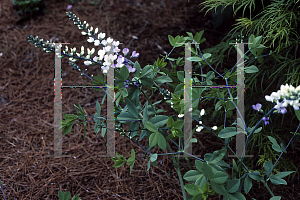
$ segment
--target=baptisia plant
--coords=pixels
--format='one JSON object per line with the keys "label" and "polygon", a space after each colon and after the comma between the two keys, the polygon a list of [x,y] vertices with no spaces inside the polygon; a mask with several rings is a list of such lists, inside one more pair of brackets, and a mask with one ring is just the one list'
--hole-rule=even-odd
{"label": "baptisia plant", "polygon": [[[82,30],[82,34],[88,36],[88,42],[93,43],[96,47],[102,45],[102,49],[98,50],[97,56],[93,56],[95,49],[87,49],[87,56],[83,56],[84,52],[83,46],[80,53],[76,53],[76,48],[71,49],[70,54],[67,46],[61,55],[69,57],[69,64],[76,69],[81,70],[75,63],[79,59],[84,60],[84,65],[100,64],[104,75],[110,70],[114,70],[115,78],[115,98],[114,105],[116,118],[115,123],[115,130],[125,137],[131,140],[145,151],[145,156],[140,158],[148,159],[147,172],[151,166],[155,167],[159,156],[171,155],[180,182],[183,199],[202,200],[216,193],[223,196],[223,199],[238,200],[246,199],[243,193],[247,194],[252,186],[252,180],[262,182],[270,194],[272,200],[277,200],[282,198],[273,194],[268,185],[268,181],[276,185],[287,183],[283,178],[293,172],[280,172],[274,175],[272,172],[277,162],[289,145],[284,147],[281,143],[281,147],[273,137],[268,138],[273,144],[272,148],[281,153],[274,166],[269,160],[264,166],[267,176],[266,178],[257,171],[250,170],[243,162],[243,157],[238,157],[236,151],[232,150],[228,144],[233,140],[236,133],[235,123],[227,125],[226,118],[231,118],[234,109],[238,109],[236,103],[237,98],[233,97],[232,91],[228,88],[224,92],[219,88],[214,88],[214,97],[205,97],[205,93],[212,91],[207,87],[192,87],[192,104],[189,111],[194,122],[198,124],[191,131],[190,141],[194,143],[198,142],[193,133],[200,132],[204,129],[219,138],[224,144],[224,148],[204,155],[204,160],[186,152],[183,146],[183,139],[185,135],[183,131],[185,123],[184,119],[185,103],[184,99],[185,89],[185,72],[176,70],[185,64],[185,60],[193,61],[192,84],[200,86],[218,86],[213,80],[220,77],[225,81],[226,85],[236,85],[237,65],[221,74],[211,66],[211,53],[202,54],[199,44],[205,42],[202,31],[194,34],[187,32],[187,37],[182,36],[168,37],[173,48],[169,54],[162,58],[158,58],[152,65],[147,65],[142,68],[137,61],[133,63],[131,59],[139,56],[134,50],[130,58],[126,58],[129,52],[127,48],[122,49],[123,56],[118,54],[122,51],[118,47],[120,43],[110,38],[105,39],[105,33],[98,33],[99,29],[94,30],[86,22],[82,23],[73,13],[67,11],[67,16]],[[246,138],[245,151],[252,134],[260,132],[263,128],[258,126],[264,120],[265,125],[269,124],[269,115],[276,111],[283,114],[286,105],[292,105],[295,109],[299,108],[299,88],[283,86],[279,92],[266,96],[266,100],[271,100],[276,106],[265,115],[260,104],[253,105],[254,109],[264,114],[255,127],[247,127],[242,118],[246,131]],[[83,120],[85,138],[86,122],[86,117],[92,117],[95,123],[94,131],[97,135],[101,129],[101,135],[105,137],[107,128],[105,117],[101,117],[101,107],[98,101],[96,107],[97,111],[93,117],[85,115],[83,109],[74,105],[78,111],[77,115],[65,114],[62,123],[63,134],[67,134],[71,131],[73,123],[77,120]],[[223,125],[209,127],[203,123],[206,113],[199,105],[209,98],[219,99],[215,106],[215,114],[225,109],[225,117]],[[261,38],[250,35],[248,49],[245,55],[250,51],[253,59],[259,57],[265,47],[260,43]],[[182,47],[186,43],[198,43],[191,49],[191,58],[170,58],[170,54],[175,48]],[[137,159],[133,148],[128,159],[118,153],[112,159],[115,163],[114,167],[120,167],[125,163],[130,166],[130,174]],[[49,52],[55,52],[54,45],[34,37],[30,36],[29,41]],[[185,158],[190,170],[182,176],[180,170],[180,158],[174,155],[189,155]],[[164,115],[164,110],[155,107],[164,101],[177,113],[169,116]],[[104,85],[106,79],[101,75],[90,78],[85,71],[82,75],[89,77],[95,85]],[[230,165],[224,157],[227,151],[231,151],[236,158],[231,160]],[[253,73],[258,72],[258,68],[253,65],[245,68],[245,73]],[[150,99],[153,94],[161,94],[161,100],[153,103]],[[162,84],[171,83],[172,91],[161,88]],[[148,147],[143,147],[139,142],[144,139],[148,139]],[[141,93],[148,100],[142,105],[139,98]],[[192,167],[189,157],[195,158],[195,168]],[[163,153],[153,153],[155,147],[161,149]],[[213,70],[203,74],[204,66]],[[170,143],[176,145],[176,150],[171,148]],[[168,60],[172,70],[166,68]],[[126,124],[130,125],[128,130],[123,129]],[[131,71],[133,78],[128,78]],[[296,113],[299,120],[300,114]],[[184,180],[190,182],[185,184]],[[146,95],[151,92],[151,96]]]}

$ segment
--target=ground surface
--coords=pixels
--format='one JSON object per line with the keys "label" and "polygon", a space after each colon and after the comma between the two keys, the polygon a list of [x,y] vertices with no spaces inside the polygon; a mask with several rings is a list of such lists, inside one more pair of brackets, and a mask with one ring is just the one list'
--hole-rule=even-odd
{"label": "ground surface", "polygon": [[[169,171],[172,167],[172,160],[169,156],[160,157],[157,166],[150,169],[150,173],[146,176],[147,159],[139,159],[136,163],[130,176],[128,166],[116,169],[112,167],[114,163],[110,158],[99,158],[98,155],[104,155],[106,150],[105,141],[102,137],[93,133],[93,123],[88,123],[88,131],[86,139],[82,138],[83,126],[75,126],[69,135],[64,136],[63,145],[63,154],[71,156],[66,158],[49,158],[44,156],[53,154],[53,103],[54,54],[49,54],[27,42],[27,36],[32,35],[54,42],[70,42],[72,47],[79,49],[82,45],[88,47],[85,36],[82,36],[77,28],[65,15],[69,3],[62,1],[50,0],[46,2],[46,14],[35,16],[30,20],[21,21],[9,0],[3,0],[0,4],[0,61],[0,160],[0,170],[3,187],[7,199],[57,199],[58,190],[71,191],[72,195],[80,193],[81,199],[182,199],[180,185],[175,170]],[[226,30],[219,32],[213,30],[211,15],[204,16],[204,12],[199,13],[198,5],[200,1],[135,0],[130,1],[104,0],[98,5],[92,5],[87,2],[75,4],[71,10],[83,21],[85,20],[94,27],[99,27],[100,31],[123,43],[124,47],[128,47],[131,51],[135,50],[140,53],[138,60],[142,66],[153,63],[159,55],[171,50],[167,35],[185,35],[186,31],[194,33],[205,29],[204,37],[208,40],[203,45],[203,49],[217,45],[226,34]],[[77,113],[73,105],[80,103],[88,115],[95,115],[95,102],[101,100],[103,94],[92,89],[63,89],[63,104],[62,108],[64,113]],[[63,85],[86,85],[89,80],[70,68],[67,58],[62,60]],[[270,186],[272,191],[286,199],[300,199],[299,178],[294,177],[287,186]],[[200,138],[203,146],[199,144],[193,149],[200,155],[222,148],[222,144],[214,136],[202,134]],[[116,152],[122,153],[126,158],[130,156],[130,149],[134,148],[138,157],[143,155],[143,151],[135,144],[116,134]],[[263,187],[254,182],[253,188],[246,198],[268,199],[269,195]],[[297,155],[294,151],[292,158],[297,165]],[[96,67],[87,72],[99,72]],[[174,52],[174,57],[178,56],[180,51]],[[159,100],[162,96],[157,96],[152,100]],[[181,168],[183,175],[185,170]]]}

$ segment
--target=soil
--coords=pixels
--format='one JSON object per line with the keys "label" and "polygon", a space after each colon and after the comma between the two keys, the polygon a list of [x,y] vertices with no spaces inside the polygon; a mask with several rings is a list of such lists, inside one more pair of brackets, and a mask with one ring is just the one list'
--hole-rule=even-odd
{"label": "soil", "polygon": [[[54,54],[45,52],[27,41],[27,36],[32,35],[53,42],[70,42],[69,47],[94,47],[86,41],[87,37],[80,34],[81,32],[65,14],[69,3],[65,1],[53,0],[45,1],[45,12],[41,14],[35,13],[31,19],[22,19],[9,0],[2,0],[0,4],[0,114],[0,178],[6,199],[58,199],[58,191],[70,191],[73,196],[80,193],[80,199],[183,199],[177,174],[173,167],[171,156],[159,156],[156,167],[151,167],[148,175],[146,172],[148,159],[143,159],[144,151],[135,143],[116,133],[116,152],[123,154],[126,158],[130,157],[131,148],[135,149],[136,157],[142,157],[136,161],[131,174],[127,165],[115,169],[112,159],[98,156],[106,154],[106,139],[94,133],[94,121],[87,123],[87,133],[84,141],[83,136],[83,125],[76,124],[68,135],[63,135],[62,154],[70,157],[45,157],[53,154],[54,148],[53,130],[54,116],[54,95],[53,91],[54,69]],[[203,29],[206,40],[200,48],[204,49],[209,48],[219,43],[230,29],[225,27],[221,30],[217,31],[213,29],[212,14],[204,15],[205,11],[199,12],[199,0],[190,1],[182,0],[175,1],[159,0],[148,1],[144,0],[103,0],[97,5],[93,5],[86,1],[75,3],[70,10],[82,21],[86,21],[95,28],[99,26],[99,31],[123,43],[121,48],[128,47],[132,51],[137,51],[140,55],[136,60],[143,66],[154,63],[159,56],[171,51],[168,36],[186,35],[186,31],[195,34]],[[88,116],[93,116],[96,111],[96,101],[102,102],[103,92],[96,92],[91,88],[64,88],[62,92],[62,109],[65,114],[77,114],[74,104],[82,106]],[[300,198],[300,186],[299,177],[293,176],[286,186],[279,186],[269,185],[272,191],[283,199],[295,200]],[[223,145],[215,136],[207,134],[200,134],[197,139],[201,141],[193,149],[194,155],[202,155],[221,149]],[[87,85],[88,79],[68,65],[68,58],[62,58],[62,85]],[[270,195],[265,188],[253,181],[253,189],[246,195],[247,199],[269,199]],[[299,164],[299,158],[296,149],[289,152],[290,158],[298,168]],[[88,75],[100,73],[99,68],[92,67],[88,69]],[[178,57],[182,49],[177,48],[170,56],[174,58]],[[182,158],[181,174],[185,173],[188,167]],[[163,98],[160,94],[151,99],[157,101]],[[157,152],[163,153],[154,147],[153,153]],[[141,144],[145,146],[148,142],[142,140]],[[217,196],[208,199],[222,199]],[[190,159],[193,165],[195,159]]]}

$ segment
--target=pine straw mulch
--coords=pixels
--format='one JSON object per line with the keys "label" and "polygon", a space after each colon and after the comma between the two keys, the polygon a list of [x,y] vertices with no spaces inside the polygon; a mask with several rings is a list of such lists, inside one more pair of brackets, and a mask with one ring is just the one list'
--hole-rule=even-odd
{"label": "pine straw mulch", "polygon": [[[0,170],[3,187],[7,199],[57,199],[58,190],[71,191],[72,196],[80,192],[81,199],[182,199],[180,186],[176,171],[172,167],[172,159],[168,156],[160,156],[156,167],[152,167],[146,176],[147,159],[138,159],[130,176],[128,166],[117,168],[113,167],[114,162],[109,158],[102,158],[97,156],[106,154],[105,138],[93,133],[93,122],[88,123],[88,132],[85,140],[83,140],[83,125],[74,125],[70,134],[63,136],[63,154],[71,157],[50,158],[45,156],[53,154],[54,95],[53,91],[54,65],[54,54],[49,54],[27,42],[27,36],[32,35],[54,42],[70,42],[69,47],[93,47],[86,42],[86,37],[81,35],[79,30],[65,15],[68,2],[51,0],[46,2],[47,12],[43,15],[39,15],[30,20],[18,23],[18,17],[9,0],[5,0],[0,2],[0,30],[1,34],[0,47],[2,55],[0,59],[1,66],[0,81],[0,152]],[[134,0],[130,1],[113,0],[109,1],[101,1],[100,5],[94,6],[86,2],[75,4],[71,10],[83,21],[86,20],[92,27],[99,27],[100,31],[122,42],[123,46],[140,53],[138,60],[142,66],[153,63],[159,55],[171,51],[167,36],[184,35],[186,31],[194,33],[205,29],[204,37],[208,39],[203,45],[203,49],[211,47],[219,42],[225,34],[212,30],[211,16],[199,13],[198,5],[200,1],[187,2],[186,0],[172,1],[161,0],[145,1]],[[79,88],[73,89],[67,88],[62,91],[62,105],[63,113],[77,113],[73,105],[80,103],[89,116],[94,115],[96,101],[100,102],[103,96],[103,92],[96,92],[91,88]],[[68,65],[68,59],[64,58],[62,62],[63,85],[87,85],[89,80],[82,76]],[[123,154],[126,158],[130,157],[131,148],[135,149],[138,158],[144,155],[140,148],[131,141],[116,134],[116,152]],[[220,149],[222,145],[216,138],[209,135],[201,134],[198,139],[205,145],[194,149],[195,154],[200,155]],[[300,184],[297,180],[287,186],[271,187],[275,194],[283,196],[283,199],[293,199],[300,194],[296,186]],[[268,194],[266,190],[261,188],[255,183],[251,192],[246,198],[268,199]],[[99,69],[91,67],[88,71],[88,75],[100,73]],[[156,101],[162,98],[159,94],[151,99]],[[188,166],[184,164],[181,171],[183,175]],[[178,56],[181,50],[177,50],[171,55]],[[148,141],[142,141],[143,146]],[[154,148],[154,152],[161,152]],[[193,164],[195,159],[190,159]]]}

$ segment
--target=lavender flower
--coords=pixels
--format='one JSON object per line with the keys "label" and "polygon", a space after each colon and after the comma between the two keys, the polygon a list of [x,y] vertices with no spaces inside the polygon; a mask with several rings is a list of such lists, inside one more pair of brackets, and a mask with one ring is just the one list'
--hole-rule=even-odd
{"label": "lavender flower", "polygon": [[256,105],[252,105],[252,108],[255,110],[260,111],[260,110],[262,106],[261,104],[257,103]]}
{"label": "lavender flower", "polygon": [[266,126],[267,125],[269,124],[269,120],[268,122],[269,118],[270,117],[265,118],[267,117],[263,117],[263,121],[264,121]]}

